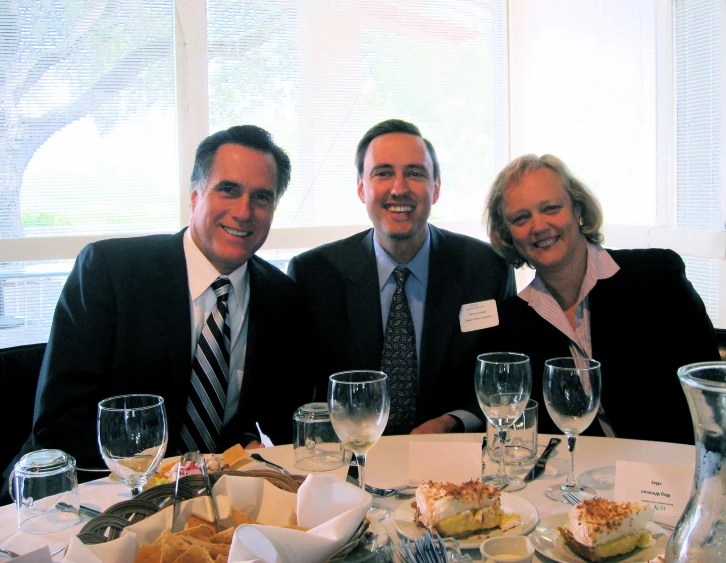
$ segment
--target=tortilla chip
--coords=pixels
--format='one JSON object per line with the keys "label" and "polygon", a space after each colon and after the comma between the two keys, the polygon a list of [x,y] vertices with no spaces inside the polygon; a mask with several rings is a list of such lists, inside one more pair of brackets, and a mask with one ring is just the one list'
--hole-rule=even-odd
{"label": "tortilla chip", "polygon": [[136,555],[134,559],[134,563],[160,563],[162,554],[161,549],[155,545],[145,545],[140,548]]}
{"label": "tortilla chip", "polygon": [[243,524],[259,524],[259,522],[249,515],[232,507],[231,510],[232,515],[233,527],[235,528]]}
{"label": "tortilla chip", "polygon": [[217,556],[217,557],[214,561],[214,563],[228,563],[228,556],[226,556],[221,554]]}
{"label": "tortilla chip", "polygon": [[223,544],[231,544],[236,528],[235,527],[231,527],[216,534],[207,539],[212,543]]}
{"label": "tortilla chip", "polygon": [[212,542],[188,536],[183,539],[193,545],[197,545],[203,547],[208,550],[213,557],[221,553],[227,555],[229,554],[230,548],[230,544],[210,543]]}
{"label": "tortilla chip", "polygon": [[287,525],[282,527],[292,529],[304,532],[307,532],[310,528],[303,527],[296,525]]}
{"label": "tortilla chip", "polygon": [[[173,534],[167,530],[163,530],[160,536],[161,544],[161,551],[162,555],[161,559],[161,563],[171,563],[182,554],[190,547],[190,542],[180,536]],[[196,538],[188,538],[192,540]]]}
{"label": "tortilla chip", "polygon": [[214,559],[212,558],[207,550],[200,546],[193,546],[174,560],[174,563],[214,563]]}
{"label": "tortilla chip", "polygon": [[215,535],[215,529],[211,525],[207,524],[196,525],[198,526],[189,527],[185,527],[185,529],[177,533],[182,536],[189,536],[198,538],[203,539],[207,539]]}
{"label": "tortilla chip", "polygon": [[216,531],[213,523],[207,520],[201,518],[195,515],[191,515],[186,523],[184,528],[187,529],[199,526],[207,526],[212,532],[212,536]]}

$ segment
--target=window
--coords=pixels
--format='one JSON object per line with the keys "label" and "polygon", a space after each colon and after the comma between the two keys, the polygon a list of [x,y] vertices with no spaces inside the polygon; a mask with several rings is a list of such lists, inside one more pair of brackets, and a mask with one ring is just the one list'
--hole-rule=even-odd
{"label": "window", "polygon": [[3,118],[0,127],[0,347],[46,339],[57,295],[79,249],[90,241],[116,236],[176,231],[188,222],[188,180],[197,143],[210,132],[244,122],[266,127],[292,156],[292,184],[281,202],[263,256],[282,266],[298,251],[360,231],[370,224],[355,191],[354,148],[362,133],[377,121],[396,116],[416,123],[437,148],[442,170],[442,196],[433,209],[432,223],[484,238],[480,217],[486,191],[499,169],[512,157],[528,152],[557,154],[598,194],[604,206],[606,243],[613,247],[670,247],[681,254],[715,324],[726,328],[726,218],[723,90],[726,7],[721,0],[469,0],[355,1],[129,0],[122,5],[76,0],[48,2],[11,0],[0,13]]}

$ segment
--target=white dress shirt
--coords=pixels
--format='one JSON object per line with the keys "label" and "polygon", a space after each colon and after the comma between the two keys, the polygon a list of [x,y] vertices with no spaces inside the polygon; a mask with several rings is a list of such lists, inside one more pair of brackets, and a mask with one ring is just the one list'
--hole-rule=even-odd
{"label": "white dress shirt", "polygon": [[[250,293],[247,269],[247,262],[230,274],[220,276],[229,279],[232,285],[227,303],[231,333],[230,342],[230,369],[223,426],[227,424],[235,414],[238,406],[244,372],[248,324],[248,309]],[[193,361],[199,337],[209,314],[216,305],[217,298],[210,285],[221,275],[199,249],[191,238],[190,230],[188,228],[184,235],[184,249],[186,261],[190,295],[190,308],[192,321],[191,330],[191,357]]]}

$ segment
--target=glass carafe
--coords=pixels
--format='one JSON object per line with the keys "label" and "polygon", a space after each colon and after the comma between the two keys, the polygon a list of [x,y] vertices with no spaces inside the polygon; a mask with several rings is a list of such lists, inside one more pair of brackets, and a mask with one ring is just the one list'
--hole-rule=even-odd
{"label": "glass carafe", "polygon": [[726,561],[726,362],[706,362],[682,366],[677,373],[687,398],[694,426],[696,443],[696,469],[691,497],[668,544],[665,559],[666,563],[705,563]]}

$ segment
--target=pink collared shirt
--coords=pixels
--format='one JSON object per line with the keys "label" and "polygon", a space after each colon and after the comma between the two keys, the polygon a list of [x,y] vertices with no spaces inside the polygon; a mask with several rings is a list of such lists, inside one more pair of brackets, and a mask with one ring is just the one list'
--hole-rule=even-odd
{"label": "pink collared shirt", "polygon": [[[532,282],[517,295],[527,302],[541,317],[569,338],[570,355],[575,359],[592,358],[592,344],[590,328],[590,319],[589,294],[595,286],[598,280],[612,277],[620,268],[605,249],[598,245],[587,243],[588,254],[586,272],[580,290],[575,309],[575,327],[573,328],[562,309],[550,292],[540,277],[536,275]],[[598,420],[606,436],[614,437],[615,434],[606,416],[604,407],[601,401],[598,413]]]}
{"label": "pink collared shirt", "polygon": [[568,337],[570,344],[570,351],[573,358],[592,358],[592,346],[590,330],[590,312],[588,295],[595,286],[598,280],[612,277],[620,268],[605,249],[600,246],[587,242],[588,254],[586,271],[580,290],[575,309],[575,327],[573,328],[562,309],[550,292],[540,277],[536,275],[532,282],[517,295],[529,304],[541,317]]}

